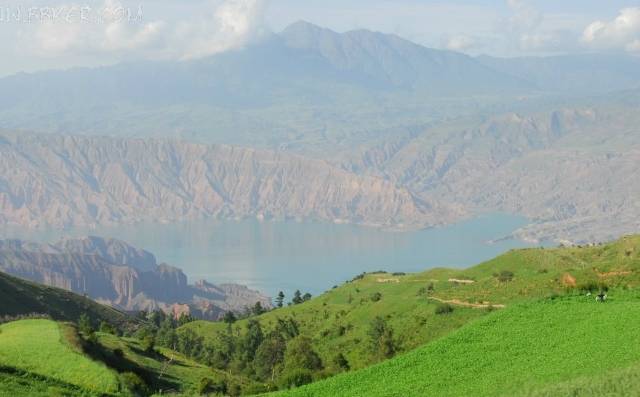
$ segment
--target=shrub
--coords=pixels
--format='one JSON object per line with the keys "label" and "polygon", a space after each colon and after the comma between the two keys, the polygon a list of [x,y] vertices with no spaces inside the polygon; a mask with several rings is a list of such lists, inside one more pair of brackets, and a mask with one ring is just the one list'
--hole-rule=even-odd
{"label": "shrub", "polygon": [[348,361],[344,355],[342,353],[338,353],[333,359],[332,362],[334,366],[338,369],[342,371],[349,371],[350,369],[350,365]]}
{"label": "shrub", "polygon": [[259,395],[273,391],[277,390],[275,386],[271,384],[250,384],[243,388],[242,389],[242,394],[245,395]]}
{"label": "shrub", "polygon": [[514,274],[513,272],[506,270],[502,270],[497,276],[498,281],[503,282],[509,282],[513,280]]}
{"label": "shrub", "polygon": [[114,356],[118,358],[122,358],[124,357],[124,353],[122,349],[118,348],[117,348],[113,350],[113,352]]}
{"label": "shrub", "polygon": [[136,374],[132,372],[126,372],[121,374],[120,375],[120,381],[124,389],[131,393],[132,395],[136,396],[143,395],[147,395],[150,393],[147,385],[142,378],[141,378]]}
{"label": "shrub", "polygon": [[105,321],[102,321],[100,324],[99,331],[102,333],[106,333],[114,335],[118,334],[117,333],[116,329],[110,324]]}
{"label": "shrub", "polygon": [[443,303],[436,306],[435,310],[435,314],[440,315],[449,314],[453,312],[455,308],[451,305],[447,303]]}
{"label": "shrub", "polygon": [[284,373],[280,378],[278,385],[280,389],[287,389],[295,387],[299,387],[312,382],[313,380],[312,371],[305,369],[294,369]]}
{"label": "shrub", "polygon": [[196,387],[196,391],[198,395],[213,394],[213,393],[226,394],[227,392],[227,386],[225,382],[221,380],[222,381],[214,381],[209,378],[202,378]]}
{"label": "shrub", "polygon": [[404,276],[407,274],[404,272],[395,272],[391,274],[394,276]]}
{"label": "shrub", "polygon": [[370,298],[372,302],[377,302],[381,300],[382,298],[382,294],[380,292],[376,292],[372,294],[371,294]]}
{"label": "shrub", "polygon": [[602,289],[602,285],[600,284],[596,281],[590,280],[592,281],[587,281],[579,285],[578,286],[578,290],[582,292],[592,292],[590,293],[596,292]]}

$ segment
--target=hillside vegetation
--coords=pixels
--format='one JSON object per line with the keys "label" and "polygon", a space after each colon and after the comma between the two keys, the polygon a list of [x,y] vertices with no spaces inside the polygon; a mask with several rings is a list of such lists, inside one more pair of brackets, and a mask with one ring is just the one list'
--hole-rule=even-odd
{"label": "hillside vegetation", "polygon": [[[0,336],[0,392],[18,395],[47,395],[51,387],[72,396],[95,393],[127,395],[220,393],[235,396],[280,390],[282,396],[356,396],[437,395],[450,396],[515,395],[548,396],[633,395],[640,387],[634,368],[640,366],[638,335],[640,300],[640,236],[631,236],[606,245],[515,250],[469,269],[435,269],[415,274],[376,272],[359,276],[314,298],[298,295],[290,305],[266,312],[258,305],[241,320],[228,313],[222,322],[193,321],[189,318],[174,319],[156,311],[139,317],[137,330],[120,337],[121,329],[110,330],[107,320],[96,333],[87,317],[76,327],[47,320],[23,320],[2,325]],[[46,358],[50,353],[71,349],[71,355],[55,354],[57,359],[73,363],[69,368]],[[609,293],[606,303],[595,302],[595,295]],[[75,365],[87,365],[88,370],[64,372]],[[87,381],[99,371],[105,371],[98,382]],[[36,294],[43,291],[29,284]]]}
{"label": "hillside vegetation", "polygon": [[[449,396],[510,396],[580,376],[590,377],[611,369],[618,369],[640,362],[640,335],[636,331],[640,325],[640,318],[636,314],[640,307],[637,294],[613,299],[604,304],[597,303],[590,297],[574,297],[520,305],[493,314],[420,349],[379,365],[302,388],[281,393],[281,396],[420,396],[428,395]],[[575,395],[560,393],[577,388],[570,384],[549,390],[550,395]]]}
{"label": "hillside vegetation", "polygon": [[128,328],[136,323],[134,319],[119,311],[110,307],[99,304],[90,299],[59,288],[45,286],[8,275],[0,271],[0,317],[11,317],[32,314],[47,315],[58,321],[77,321],[82,314],[87,314],[96,325],[102,321],[124,328]]}
{"label": "hillside vegetation", "polygon": [[[445,335],[471,321],[491,312],[520,303],[582,290],[596,292],[601,288],[625,287],[634,288],[640,285],[640,237],[634,236],[601,246],[546,249],[541,248],[514,250],[482,264],[464,270],[446,269],[434,269],[421,273],[407,275],[380,273],[362,275],[307,302],[274,310],[257,317],[265,332],[275,329],[280,320],[294,319],[301,334],[311,338],[314,347],[325,363],[330,363],[338,351],[342,352],[348,360],[351,369],[362,368],[381,359],[373,354],[368,342],[371,321],[377,316],[384,319],[392,330],[396,351],[408,351]],[[192,331],[220,350],[228,330],[227,324],[198,321],[183,326],[179,332]],[[241,320],[231,326],[232,335],[244,334],[249,320]],[[451,310],[443,315],[436,310],[443,307]]]}

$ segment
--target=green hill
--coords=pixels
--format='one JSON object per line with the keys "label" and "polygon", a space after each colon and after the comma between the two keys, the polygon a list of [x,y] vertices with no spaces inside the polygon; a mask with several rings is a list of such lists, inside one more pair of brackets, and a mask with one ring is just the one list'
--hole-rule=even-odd
{"label": "green hill", "polygon": [[[303,387],[280,392],[281,396],[388,396],[405,395],[480,396],[633,395],[640,391],[638,335],[640,300],[640,237],[635,236],[600,246],[515,250],[469,269],[435,269],[415,274],[392,274],[381,272],[365,274],[308,301],[230,323],[198,321],[187,323],[173,333],[174,321],[150,315],[131,338],[98,332],[93,338],[80,338],[74,326],[47,320],[18,320],[0,326],[0,395],[31,396],[58,394],[73,396],[100,394],[125,395],[138,386],[142,396],[152,393],[193,395],[204,384],[210,384],[209,391],[225,390],[230,396],[318,381]],[[96,319],[130,322],[126,315],[62,290],[44,287],[0,274],[0,300],[4,315],[20,315],[32,312],[49,313],[54,319],[75,319],[88,310]],[[594,293],[609,290],[607,303],[595,303]],[[372,345],[373,330],[384,336],[383,344]],[[149,336],[156,338],[156,348],[148,348]]]}
{"label": "green hill", "polygon": [[146,352],[138,339],[120,337],[105,333],[96,333],[96,343],[87,343],[80,338],[74,326],[43,319],[32,319],[10,322],[0,326],[0,395],[27,396],[49,396],[53,395],[76,396],[128,396],[133,394],[146,395],[157,393],[165,395],[193,395],[205,378],[213,385],[226,384],[241,389],[251,383],[241,378],[232,376],[197,363],[170,349],[158,348],[151,352]]}
{"label": "green hill", "polygon": [[104,364],[94,361],[85,356],[79,346],[72,344],[71,335],[75,332],[71,327],[48,320],[23,320],[0,325],[0,365],[39,376],[48,378],[77,387],[96,394],[112,394],[118,391],[119,386],[116,373],[107,368]]}
{"label": "green hill", "polygon": [[46,286],[28,281],[0,272],[0,317],[11,317],[22,316],[31,314],[46,315],[58,321],[77,321],[81,314],[87,314],[95,324],[105,321],[116,326],[126,328],[138,322],[124,313],[110,307],[99,304],[90,299],[62,289]]}
{"label": "green hill", "polygon": [[[640,301],[637,295],[617,295],[606,303],[596,303],[592,297],[571,297],[518,305],[490,315],[422,348],[378,365],[301,388],[277,394],[283,396],[444,396],[510,396],[531,393],[535,395],[537,390],[556,385],[546,390],[547,395],[576,395],[573,391],[580,390],[585,380],[558,386],[557,383],[581,377],[591,378],[609,370],[619,370],[640,363],[640,334],[636,331],[640,325]],[[637,380],[634,385],[634,394],[639,392]],[[546,395],[543,389],[538,395]]]}
{"label": "green hill", "polygon": [[[301,304],[274,310],[257,317],[266,332],[276,326],[278,319],[295,318],[301,333],[312,338],[314,347],[326,363],[330,363],[337,352],[343,352],[352,369],[364,368],[376,361],[366,342],[370,323],[376,315],[385,319],[393,330],[398,351],[406,352],[446,335],[468,323],[501,308],[550,296],[589,290],[595,291],[604,286],[634,288],[640,285],[640,236],[624,238],[610,244],[588,247],[512,250],[492,260],[467,269],[433,269],[422,273],[403,275],[383,273],[365,275]],[[198,321],[185,325],[180,331],[190,330],[204,337],[210,344],[220,347],[220,340],[227,331],[227,324]],[[234,334],[241,334],[246,329],[247,319],[234,323],[232,330]],[[436,314],[436,308],[447,303],[454,311],[446,315]]]}

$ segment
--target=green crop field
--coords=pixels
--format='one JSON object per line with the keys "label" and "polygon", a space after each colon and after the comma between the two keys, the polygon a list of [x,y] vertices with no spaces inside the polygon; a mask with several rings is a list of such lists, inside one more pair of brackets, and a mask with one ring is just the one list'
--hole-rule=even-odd
{"label": "green crop field", "polygon": [[[468,323],[497,310],[520,303],[538,300],[547,296],[570,294],[583,289],[596,289],[600,286],[634,288],[640,287],[640,236],[624,238],[610,244],[594,247],[514,250],[479,265],[466,269],[432,269],[421,273],[400,275],[386,273],[370,274],[352,282],[344,284],[302,304],[277,309],[257,317],[265,329],[272,329],[278,319],[293,318],[299,323],[301,333],[313,338],[314,346],[325,362],[329,362],[336,352],[343,352],[352,369],[364,368],[372,363],[366,340],[369,323],[375,315],[385,318],[393,329],[400,351],[406,352],[447,335]],[[204,337],[210,344],[217,345],[220,335],[227,332],[227,324],[198,321],[183,326],[181,331],[189,329]],[[439,315],[434,310],[443,300],[455,308],[451,314]],[[234,324],[232,331],[236,334],[244,332],[247,322],[243,320]],[[380,294],[380,300],[372,299],[375,294]]]}
{"label": "green crop field", "polygon": [[62,329],[63,325],[47,320],[23,320],[0,325],[0,365],[7,366],[39,375],[80,387],[87,390],[99,393],[115,393],[118,389],[118,381],[115,373],[102,364],[91,360],[78,351],[66,340]]}
{"label": "green crop field", "polygon": [[[608,303],[596,303],[592,297],[581,296],[552,299],[537,303],[527,303],[494,313],[434,342],[412,352],[366,369],[346,374],[308,386],[277,394],[279,396],[450,396],[511,396],[527,392],[540,395],[572,395],[552,391],[569,391],[582,387],[589,387],[594,391],[605,386],[602,381],[590,384],[586,380],[610,370],[628,380],[630,374],[622,369],[640,362],[640,316],[636,316],[640,308],[640,297],[622,292],[619,298],[614,297]],[[627,382],[629,388],[633,387],[635,394],[639,393],[637,375]],[[576,383],[556,384],[577,378]]]}

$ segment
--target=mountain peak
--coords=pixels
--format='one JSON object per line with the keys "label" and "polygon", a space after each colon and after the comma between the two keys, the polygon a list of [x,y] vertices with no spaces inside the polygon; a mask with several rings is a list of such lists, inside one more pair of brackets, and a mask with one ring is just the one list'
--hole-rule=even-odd
{"label": "mountain peak", "polygon": [[282,36],[286,36],[304,33],[308,33],[329,32],[336,33],[328,29],[304,20],[299,20],[287,26],[282,32]]}

